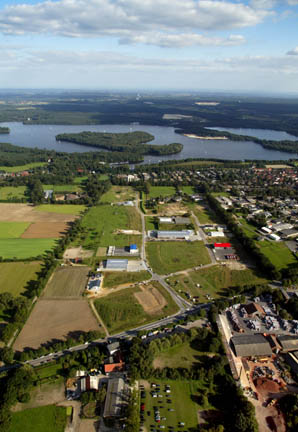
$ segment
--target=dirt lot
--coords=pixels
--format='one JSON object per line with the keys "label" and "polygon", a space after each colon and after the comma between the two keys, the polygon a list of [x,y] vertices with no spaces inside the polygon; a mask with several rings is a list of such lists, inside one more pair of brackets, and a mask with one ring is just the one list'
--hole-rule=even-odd
{"label": "dirt lot", "polygon": [[82,259],[91,257],[93,255],[93,251],[84,249],[80,246],[81,247],[74,248],[70,248],[65,251],[63,257],[65,259]]}
{"label": "dirt lot", "polygon": [[66,223],[58,223],[60,222],[55,223],[51,222],[47,223],[42,223],[38,222],[36,223],[32,223],[22,235],[21,238],[57,238],[63,235],[68,228],[68,224]]}
{"label": "dirt lot", "polygon": [[62,214],[50,212],[38,211],[34,208],[36,207],[26,204],[20,204],[14,203],[8,204],[4,203],[0,203],[0,221],[17,222],[43,222],[50,223],[48,222],[57,223],[64,223],[72,221],[78,217],[70,214]]}
{"label": "dirt lot", "polygon": [[188,212],[188,209],[184,204],[180,203],[169,203],[167,204],[159,205],[159,215],[168,216],[178,215],[182,215]]}
{"label": "dirt lot", "polygon": [[146,313],[150,314],[154,314],[160,312],[167,303],[165,299],[159,291],[154,287],[146,285],[142,285],[140,286],[141,292],[134,293],[134,295],[143,308]]}
{"label": "dirt lot", "polygon": [[14,350],[21,351],[26,347],[37,348],[42,344],[55,339],[65,339],[70,336],[74,336],[79,335],[82,331],[86,332],[92,330],[98,330],[99,326],[86,300],[56,300],[40,299],[37,302],[28,320],[19,335],[14,345]]}
{"label": "dirt lot", "polygon": [[80,297],[85,288],[87,283],[87,276],[90,268],[86,266],[82,266],[74,267],[70,266],[68,267],[59,267],[55,272],[45,288],[43,295],[44,298],[75,297]]}

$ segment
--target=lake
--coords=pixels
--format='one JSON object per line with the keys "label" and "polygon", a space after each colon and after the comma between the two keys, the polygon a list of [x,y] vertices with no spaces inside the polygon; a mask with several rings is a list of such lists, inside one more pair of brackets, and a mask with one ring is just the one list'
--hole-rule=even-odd
{"label": "lake", "polygon": [[[95,148],[69,143],[56,141],[55,136],[61,133],[76,133],[84,131],[103,132],[127,132],[141,130],[156,136],[152,143],[157,144],[168,144],[174,142],[180,143],[184,145],[182,152],[178,154],[169,156],[144,156],[144,163],[154,163],[164,160],[195,158],[205,158],[235,160],[253,159],[264,160],[286,160],[292,158],[297,158],[298,154],[282,152],[266,149],[256,143],[250,142],[241,142],[226,140],[205,140],[193,138],[189,138],[175,133],[175,128],[171,127],[135,125],[82,125],[78,126],[58,125],[26,125],[16,122],[7,122],[0,125],[9,127],[11,131],[9,135],[0,135],[0,142],[8,142],[15,145],[26,147],[30,147],[67,152],[77,152],[96,151]],[[284,140],[284,132],[260,130],[264,133],[271,134],[269,139]],[[233,131],[242,131],[241,134],[259,136],[255,133],[248,133],[254,129],[234,129]]]}

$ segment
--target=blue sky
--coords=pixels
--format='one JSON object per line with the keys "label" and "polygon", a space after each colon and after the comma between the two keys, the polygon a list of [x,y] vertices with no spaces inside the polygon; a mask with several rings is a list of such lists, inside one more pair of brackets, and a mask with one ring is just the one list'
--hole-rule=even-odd
{"label": "blue sky", "polygon": [[48,0],[0,0],[0,46],[2,53],[0,61],[0,88],[49,88],[167,90],[210,90],[257,91],[287,93],[298,93],[298,0]]}

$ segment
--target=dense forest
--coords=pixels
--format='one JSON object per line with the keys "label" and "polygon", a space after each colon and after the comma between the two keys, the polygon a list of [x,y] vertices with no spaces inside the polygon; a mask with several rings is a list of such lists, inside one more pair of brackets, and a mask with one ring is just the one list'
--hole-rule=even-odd
{"label": "dense forest", "polygon": [[141,155],[168,155],[178,153],[183,149],[183,144],[175,143],[164,145],[152,145],[144,144],[153,140],[154,136],[146,132],[137,131],[126,133],[110,133],[90,132],[84,131],[80,133],[70,134],[71,133],[60,134],[56,136],[56,141],[61,141],[72,142],[78,144],[100,148],[111,151],[116,151],[126,153],[137,153]]}

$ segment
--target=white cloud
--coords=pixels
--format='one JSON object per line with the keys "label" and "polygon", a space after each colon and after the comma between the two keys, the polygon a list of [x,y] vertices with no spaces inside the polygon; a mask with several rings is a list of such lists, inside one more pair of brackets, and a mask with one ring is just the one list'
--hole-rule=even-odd
{"label": "white cloud", "polygon": [[298,0],[286,0],[289,5],[293,6],[298,5]]}
{"label": "white cloud", "polygon": [[287,52],[287,55],[295,55],[293,56],[297,55],[298,57],[298,46],[293,49]]}
{"label": "white cloud", "polygon": [[241,35],[231,35],[226,38],[213,37],[209,37],[202,35],[194,33],[186,33],[174,34],[160,33],[148,33],[130,36],[125,38],[120,39],[120,44],[127,44],[140,43],[150,45],[154,45],[167,48],[170,47],[184,47],[197,45],[198,46],[234,46],[242,44],[245,42],[245,38]]}
{"label": "white cloud", "polygon": [[[11,35],[36,34],[48,34],[72,37],[93,37],[112,36],[126,41],[148,43],[157,41],[157,45],[170,46],[172,41],[174,46],[182,46],[189,45],[192,38],[196,44],[205,44],[209,39],[212,46],[221,43],[197,33],[204,31],[228,30],[257,25],[273,12],[263,8],[258,8],[240,3],[234,3],[230,0],[88,0],[61,0],[59,1],[47,1],[32,5],[26,4],[7,6],[0,11],[0,32]],[[182,34],[186,35],[187,41],[182,44]],[[229,42],[223,40],[224,45],[234,44]],[[157,37],[152,36],[153,32],[158,32]],[[181,34],[176,37],[177,32]]]}

